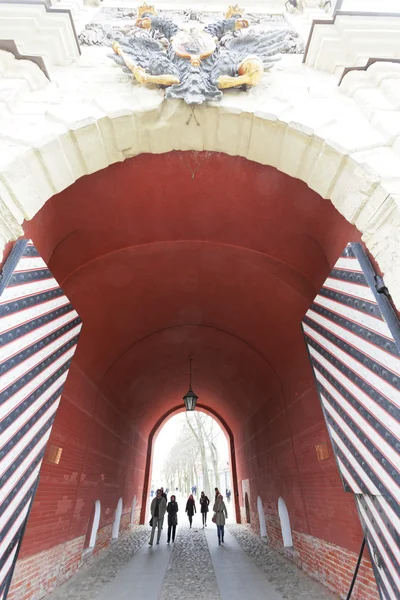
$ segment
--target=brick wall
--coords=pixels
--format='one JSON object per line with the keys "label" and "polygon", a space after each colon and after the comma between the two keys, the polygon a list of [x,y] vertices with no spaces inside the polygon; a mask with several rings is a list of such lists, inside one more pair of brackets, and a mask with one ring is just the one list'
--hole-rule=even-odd
{"label": "brick wall", "polygon": [[80,537],[36,554],[24,559],[18,560],[14,574],[12,585],[9,592],[8,600],[39,600],[47,594],[63,583],[76,572],[81,564],[84,536]]}
{"label": "brick wall", "polygon": [[[241,327],[239,317],[236,323],[238,338],[247,339],[248,325],[254,325],[260,336],[254,346],[241,344],[237,355],[230,339],[227,365],[241,364],[222,380],[220,367],[215,363],[215,397],[208,395],[209,400],[229,426],[234,436],[240,495],[248,495],[247,516],[243,497],[244,517],[252,527],[259,527],[256,507],[258,495],[263,499],[267,516],[275,517],[279,497],[285,498],[293,530],[307,537],[311,552],[310,540],[322,540],[329,546],[344,547],[355,554],[359,546],[361,530],[353,500],[343,489],[333,455],[319,463],[314,446],[329,440],[300,328],[293,329],[293,314],[300,321],[326,274],[349,239],[358,240],[358,233],[321,199],[308,197],[307,187],[271,168],[264,168],[238,158],[230,159],[225,178],[217,177],[228,157],[221,155],[206,172],[214,187],[217,179],[221,182],[221,193],[209,205],[210,216],[220,209],[232,240],[239,242],[237,225],[231,211],[232,199],[226,192],[226,177],[241,172],[240,186],[256,181],[257,217],[251,222],[251,237],[242,239],[243,247],[257,234],[259,251],[266,242],[259,215],[268,215],[269,206],[284,208],[285,202],[293,202],[287,212],[302,221],[309,218],[315,246],[302,243],[307,227],[297,236],[281,212],[276,222],[280,238],[292,242],[298,250],[295,270],[305,278],[291,272],[289,286],[279,296],[288,318],[280,320],[273,304],[262,304],[261,318],[248,310]],[[181,157],[174,153],[159,158],[142,156],[97,174],[96,179],[84,178],[50,202],[26,227],[56,276],[66,283],[66,290],[85,323],[54,425],[50,443],[63,449],[60,465],[43,464],[39,487],[20,554],[20,562],[70,544],[86,535],[94,502],[101,500],[100,530],[95,553],[108,544],[119,498],[123,501],[122,531],[130,525],[128,512],[134,496],[139,500],[134,511],[134,522],[138,521],[143,498],[144,472],[147,456],[148,433],[164,412],[176,405],[176,389],[172,383],[162,403],[156,401],[157,378],[142,377],[141,354],[123,353],[113,368],[107,371],[108,360],[115,360],[105,324],[116,325],[111,317],[115,307],[116,277],[110,262],[110,281],[99,290],[109,304],[92,303],[94,281],[103,282],[104,270],[86,272],[85,281],[66,277],[70,264],[81,264],[82,252],[93,266],[91,244],[80,224],[93,222],[93,207],[99,206],[99,190],[104,190],[100,201],[106,215],[115,210],[115,191],[118,187],[121,210],[132,216],[130,190],[138,168],[152,175],[156,164],[165,166],[165,173],[181,176]],[[184,191],[179,204],[161,202],[157,208],[167,207],[166,219],[158,217],[160,239],[175,226],[182,230],[171,207],[187,206]],[[123,320],[112,330],[122,349],[128,347],[133,337]],[[62,578],[70,575],[77,566],[72,549],[72,556],[63,559]],[[146,199],[140,212],[143,223],[153,221],[152,205]],[[143,365],[154,362],[153,342],[159,348],[159,340],[154,337],[143,356]],[[93,235],[106,245],[100,246],[109,255],[110,236],[103,236],[95,221]],[[69,240],[59,248],[70,228],[83,232],[83,238]],[[307,569],[307,553],[300,550],[291,557]],[[270,523],[269,535],[278,547],[280,532]],[[204,349],[218,348],[218,356],[224,355],[219,346],[204,337]],[[255,305],[250,289],[243,284],[250,307]],[[273,257],[278,248],[272,238],[268,242]],[[138,297],[136,281],[132,278],[132,298]],[[285,240],[282,244],[282,258],[291,247]],[[125,234],[130,246],[132,237],[129,224]],[[51,566],[46,585],[52,585],[53,574]],[[250,204],[243,212],[243,219],[251,215]],[[267,291],[277,297],[278,287],[272,286]],[[199,197],[203,196],[204,180],[200,179]],[[169,369],[164,381],[175,381]],[[321,579],[331,580],[321,566]],[[115,234],[120,235],[121,223],[119,218]],[[133,308],[129,300],[126,311],[130,315]],[[270,328],[263,317],[268,311]],[[271,270],[272,282],[279,271]],[[129,298],[125,288],[120,299]],[[273,190],[269,199],[265,189]],[[308,284],[306,273],[313,274]]]}
{"label": "brick wall", "polygon": [[92,554],[96,554],[108,546],[111,540],[112,534],[112,524],[102,528],[98,530],[96,540],[96,544]]}
{"label": "brick wall", "polygon": [[[246,491],[250,504],[250,525],[259,536],[260,530],[257,501],[261,498],[270,543],[312,577],[345,599],[349,588],[357,560],[363,534],[353,495],[344,491],[329,438],[307,356],[299,353],[294,362],[289,365],[281,388],[270,386],[268,401],[257,407],[255,400],[249,407],[249,414],[235,437],[235,446],[238,471],[241,523],[247,523],[245,500]],[[375,600],[379,598],[367,549],[351,600]],[[294,546],[292,550],[284,549],[278,510],[279,497],[284,499],[289,514]],[[323,442],[328,446],[328,458],[319,461],[315,447]]]}
{"label": "brick wall", "polygon": [[61,567],[57,579],[56,585],[60,585],[70,578],[78,569],[81,563],[84,540],[84,536],[65,542],[63,549]]}
{"label": "brick wall", "polygon": [[[111,542],[112,532],[112,524],[98,530],[94,549],[84,549],[84,535],[34,555],[18,560],[9,594],[8,600],[39,600],[69,579],[77,570],[90,561],[93,556],[97,555],[108,547]],[[121,518],[120,534],[130,529],[130,513],[126,512]]]}
{"label": "brick wall", "polygon": [[[294,549],[297,554],[300,565],[305,572],[325,585],[330,589],[338,593],[342,597],[346,597],[352,580],[358,557],[355,553],[304,534],[293,532]],[[368,551],[364,550],[365,556],[362,561],[351,600],[380,600],[371,564],[368,558]]]}
{"label": "brick wall", "polygon": [[95,500],[100,500],[101,505],[100,528],[112,527],[118,502],[122,497],[123,513],[129,515],[134,495],[138,498],[139,510],[142,491],[147,443],[136,430],[134,424],[128,424],[124,413],[113,406],[111,401],[88,379],[78,364],[73,361],[55,421],[49,443],[62,448],[60,464],[43,463],[40,474],[40,482],[20,552],[21,559],[86,535]]}
{"label": "brick wall", "polygon": [[131,511],[122,514],[120,524],[120,535],[124,532],[128,531],[130,530],[131,522]]}
{"label": "brick wall", "polygon": [[[267,514],[266,519],[267,533],[270,544],[288,559],[294,562],[311,577],[324,585],[342,598],[346,598],[351,583],[358,558],[357,554],[339,546],[309,535],[292,530],[293,548],[285,548],[283,544],[280,520],[278,515]],[[352,596],[352,600],[380,600],[371,563],[368,557],[368,551],[365,550]],[[259,516],[252,505],[251,516],[251,526],[254,532],[259,535]],[[241,506],[241,514],[245,517],[245,509]]]}
{"label": "brick wall", "polygon": [[[118,501],[122,497],[123,505],[119,534],[130,529],[131,509],[134,496],[141,499],[146,445],[133,426],[127,426],[124,415],[113,408],[109,400],[100,393],[74,361],[57,414],[49,443],[62,448],[60,464],[43,463],[40,474],[40,481],[17,563],[10,592],[10,600],[38,600],[71,577],[81,566],[109,545]],[[94,551],[83,551],[84,541],[90,525],[90,516],[97,498],[101,504],[100,522]],[[136,502],[135,521],[139,520],[140,502]]]}
{"label": "brick wall", "polygon": [[134,512],[133,518],[130,524],[132,529],[136,524],[137,526],[140,522],[141,506],[137,504],[136,505]]}

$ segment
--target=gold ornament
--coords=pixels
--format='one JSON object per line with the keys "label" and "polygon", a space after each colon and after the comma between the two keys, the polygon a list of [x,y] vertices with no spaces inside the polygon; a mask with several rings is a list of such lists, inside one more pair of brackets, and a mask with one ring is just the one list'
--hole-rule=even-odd
{"label": "gold ornament", "polygon": [[225,18],[228,19],[232,18],[233,15],[238,15],[242,16],[244,12],[244,9],[239,7],[239,5],[237,4],[235,5],[230,5],[226,13]]}
{"label": "gold ornament", "polygon": [[138,19],[140,19],[141,18],[143,14],[148,13],[152,14],[155,16],[159,15],[158,14],[154,6],[153,5],[149,5],[145,2],[144,4],[138,7]]}

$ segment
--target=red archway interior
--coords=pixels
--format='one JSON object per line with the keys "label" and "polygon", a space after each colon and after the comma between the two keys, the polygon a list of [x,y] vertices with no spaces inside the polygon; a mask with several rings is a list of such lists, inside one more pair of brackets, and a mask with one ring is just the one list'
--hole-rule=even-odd
{"label": "red archway interior", "polygon": [[329,201],[323,199],[301,182],[273,169],[236,157],[209,153],[177,152],[161,155],[141,155],[84,178],[51,199],[25,227],[26,235],[31,237],[83,320],[83,331],[52,434],[52,443],[63,448],[62,463],[42,467],[41,482],[22,550],[27,555],[85,535],[93,501],[101,495],[102,512],[100,528],[112,523],[118,498],[122,496],[124,512],[128,511],[134,495],[142,499],[149,438],[156,423],[179,402],[187,389],[187,355],[194,354],[193,386],[203,405],[224,418],[234,435],[241,504],[244,508],[243,486],[249,486],[250,509],[257,514],[256,499],[260,494],[273,523],[280,495],[288,506],[293,530],[356,551],[361,534],[352,497],[343,492],[332,453],[327,461],[318,462],[315,445],[329,441],[300,329],[300,321],[347,241],[359,241],[359,233],[340,216]]}

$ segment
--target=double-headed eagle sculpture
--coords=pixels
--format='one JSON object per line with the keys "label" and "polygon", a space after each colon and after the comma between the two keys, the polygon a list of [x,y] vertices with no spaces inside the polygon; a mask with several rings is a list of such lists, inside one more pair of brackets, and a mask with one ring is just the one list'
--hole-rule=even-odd
{"label": "double-headed eagle sculpture", "polygon": [[[291,51],[291,42],[287,30],[282,30],[258,33],[245,32],[249,25],[248,21],[243,18],[243,10],[237,6],[230,6],[223,20],[204,26],[192,14],[189,21],[181,28],[170,19],[159,15],[153,6],[145,4],[138,8],[136,26],[147,31],[147,35],[122,38],[112,44],[115,54],[113,58],[119,64],[130,71],[140,84],[155,84],[166,88],[166,99],[183,99],[188,105],[199,105],[208,101],[216,101],[222,98],[222,90],[230,88],[240,88],[245,89],[249,86],[256,86],[260,81],[265,70],[270,69],[279,59],[281,53]],[[162,39],[156,39],[155,32]]]}

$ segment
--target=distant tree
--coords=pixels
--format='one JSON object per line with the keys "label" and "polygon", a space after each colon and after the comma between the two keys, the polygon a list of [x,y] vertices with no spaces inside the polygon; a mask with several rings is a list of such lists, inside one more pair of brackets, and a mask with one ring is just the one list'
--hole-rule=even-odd
{"label": "distant tree", "polygon": [[[207,495],[213,497],[213,485],[220,487],[220,482],[218,466],[219,460],[216,438],[220,435],[221,431],[212,418],[197,411],[189,415],[185,412],[185,420],[177,438],[165,459],[162,471],[164,481],[168,483],[169,490],[173,490],[178,486],[180,493],[191,494],[191,487],[195,484],[198,488],[200,472],[203,476],[203,488]],[[212,468],[210,476],[209,464]]]}

